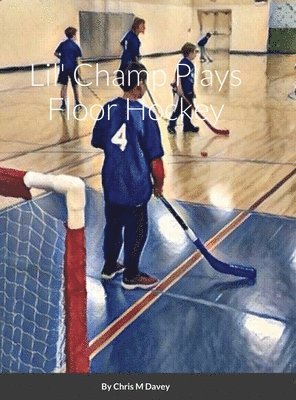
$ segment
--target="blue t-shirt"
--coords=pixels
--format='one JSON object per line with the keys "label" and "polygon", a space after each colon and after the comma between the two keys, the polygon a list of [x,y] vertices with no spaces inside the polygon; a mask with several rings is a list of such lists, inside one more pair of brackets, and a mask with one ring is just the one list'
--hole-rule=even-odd
{"label": "blue t-shirt", "polygon": [[127,64],[133,61],[137,61],[137,57],[139,57],[140,53],[140,47],[141,43],[138,37],[134,32],[135,31],[129,30],[122,39],[120,43],[123,48],[123,51],[121,57],[121,61],[122,65],[127,66]]}
{"label": "blue t-shirt", "polygon": [[63,42],[60,43],[55,52],[60,53],[60,69],[63,64],[63,70],[73,70],[76,68],[77,64],[77,58],[82,56],[81,50],[79,46],[71,39],[68,39]]}
{"label": "blue t-shirt", "polygon": [[193,94],[194,92],[194,80],[195,68],[193,63],[187,58],[184,58],[179,62],[177,67],[181,83],[182,88],[185,95],[188,94]]}
{"label": "blue t-shirt", "polygon": [[205,35],[206,36],[203,36],[199,39],[197,44],[199,45],[197,46],[205,46],[207,43],[209,38]]}
{"label": "blue t-shirt", "polygon": [[125,99],[119,97],[105,104],[103,109],[99,115],[93,129],[93,133],[91,142],[92,146],[103,149],[105,154],[104,164],[102,170],[102,182],[104,191],[105,201],[110,203],[127,206],[134,206],[149,202],[152,192],[152,188],[151,169],[150,164],[152,160],[162,157],[164,153],[161,141],[160,132],[155,114],[139,102]]}

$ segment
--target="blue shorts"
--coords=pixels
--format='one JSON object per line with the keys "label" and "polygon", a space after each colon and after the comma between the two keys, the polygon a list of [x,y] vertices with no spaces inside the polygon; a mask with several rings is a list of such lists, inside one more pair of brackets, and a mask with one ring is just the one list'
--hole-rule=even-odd
{"label": "blue shorts", "polygon": [[72,86],[74,86],[78,84],[78,73],[76,73],[76,78],[75,80],[75,75],[74,73],[75,69],[73,70],[66,70],[62,71],[60,70],[58,77],[57,83],[64,85],[67,85],[68,83],[69,78],[70,78]]}

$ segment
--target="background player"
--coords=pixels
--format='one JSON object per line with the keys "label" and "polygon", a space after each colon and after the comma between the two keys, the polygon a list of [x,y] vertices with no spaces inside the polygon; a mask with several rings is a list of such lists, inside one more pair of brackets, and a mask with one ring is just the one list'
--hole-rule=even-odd
{"label": "background player", "polygon": [[146,28],[145,25],[145,20],[141,18],[136,17],[134,20],[130,31],[125,34],[120,43],[123,49],[121,57],[121,62],[118,69],[123,72],[117,74],[118,79],[122,79],[122,74],[126,69],[131,62],[140,62],[140,49],[141,43],[138,37],[140,33],[144,34]]}
{"label": "background player", "polygon": [[209,38],[212,36],[210,32],[208,32],[199,39],[197,45],[199,46],[200,54],[200,61],[203,62],[207,61],[212,62],[213,60],[209,56],[205,46],[208,42]]}
{"label": "background player", "polygon": [[62,99],[62,103],[60,108],[64,111],[66,109],[67,87],[69,78],[70,78],[73,90],[74,97],[75,101],[75,110],[78,111],[81,107],[79,100],[79,95],[78,90],[77,83],[78,73],[75,77],[75,70],[78,64],[78,59],[83,56],[80,48],[75,42],[76,37],[77,29],[73,27],[69,27],[65,29],[65,34],[67,37],[66,41],[61,42],[53,54],[60,59],[60,67],[59,74],[57,82],[61,85],[61,90],[60,94]]}
{"label": "background player", "polygon": [[175,81],[172,85],[174,89],[175,102],[176,106],[175,110],[171,115],[167,129],[169,133],[176,134],[175,126],[180,115],[183,113],[183,133],[192,132],[199,132],[199,127],[193,125],[191,121],[192,108],[191,105],[195,96],[194,91],[195,68],[192,62],[196,56],[196,46],[192,43],[187,42],[183,46],[181,50],[183,57],[178,63],[175,75]]}

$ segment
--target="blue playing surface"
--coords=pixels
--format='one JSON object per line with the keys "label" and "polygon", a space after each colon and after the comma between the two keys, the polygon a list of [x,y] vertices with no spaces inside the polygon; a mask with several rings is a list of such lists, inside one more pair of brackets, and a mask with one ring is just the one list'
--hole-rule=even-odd
{"label": "blue playing surface", "polygon": [[[295,317],[296,219],[252,212],[250,216],[210,252],[217,258],[230,263],[252,266],[257,269],[257,280],[253,282],[219,273],[213,269],[205,259],[193,262],[193,267],[170,287],[159,293],[159,297],[138,316],[119,332],[91,358],[91,373],[229,373],[252,372],[296,372],[296,321]],[[145,295],[148,292],[141,290],[127,291],[122,288],[120,275],[111,281],[101,282],[100,275],[103,264],[102,248],[104,224],[104,208],[102,194],[87,188],[86,225],[88,311],[88,334],[90,342]],[[141,270],[154,275],[163,280],[185,260],[196,252],[196,248],[160,201],[153,198],[149,204],[149,235],[141,261]],[[198,204],[173,201],[174,206],[189,226],[204,243],[211,238],[239,214],[239,210],[225,210]],[[66,221],[66,211],[62,195],[50,194],[37,199],[39,206],[62,221]]]}

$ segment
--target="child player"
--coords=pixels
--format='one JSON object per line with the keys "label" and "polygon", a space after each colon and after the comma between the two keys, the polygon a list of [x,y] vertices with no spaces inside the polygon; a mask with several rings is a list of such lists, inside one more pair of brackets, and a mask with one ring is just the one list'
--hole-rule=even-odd
{"label": "child player", "polygon": [[207,45],[209,38],[213,35],[209,32],[208,32],[199,39],[197,45],[199,46],[200,54],[200,60],[201,62],[205,62],[207,60],[210,62],[214,61],[210,58],[206,49],[206,43]]}
{"label": "child player", "polygon": [[58,83],[61,84],[61,93],[62,103],[60,108],[63,112],[66,108],[67,88],[69,78],[70,78],[75,100],[75,111],[78,111],[81,107],[79,100],[78,85],[77,79],[79,75],[75,76],[75,70],[78,64],[78,60],[82,55],[80,47],[75,43],[77,29],[73,27],[69,27],[65,29],[65,34],[68,40],[61,42],[55,51],[54,55],[60,59],[60,66],[58,78]]}
{"label": "child player", "polygon": [[196,56],[196,46],[193,44],[188,42],[183,45],[181,50],[183,57],[178,64],[175,75],[175,81],[172,85],[174,90],[175,100],[176,107],[171,116],[169,122],[167,129],[170,134],[176,134],[176,130],[175,127],[179,116],[183,113],[183,133],[192,132],[199,132],[199,127],[193,125],[191,121],[192,108],[193,98],[195,97],[194,90],[195,67],[192,62]]}
{"label": "child player", "polygon": [[120,43],[122,47],[121,62],[117,74],[118,82],[120,83],[123,74],[125,70],[131,62],[140,62],[140,50],[141,42],[139,38],[139,34],[145,34],[145,20],[135,16],[132,26],[130,30],[125,34]]}
{"label": "child player", "polygon": [[[146,89],[145,83],[147,76],[146,68],[142,64],[136,63],[131,63],[125,72],[122,84],[123,95],[105,104],[94,126],[91,143],[94,147],[103,149],[105,157],[102,172],[102,181],[105,204],[105,224],[103,249],[105,261],[101,276],[104,279],[111,279],[118,274],[123,273],[122,286],[126,289],[148,289],[153,287],[158,283],[158,279],[140,271],[139,266],[140,258],[148,235],[148,203],[153,191],[156,197],[162,194],[164,179],[164,171],[162,157],[164,153],[161,141],[160,132],[156,117],[148,108],[143,106],[138,100],[142,98]],[[122,245],[124,245],[124,266],[118,263],[118,259]]]}

